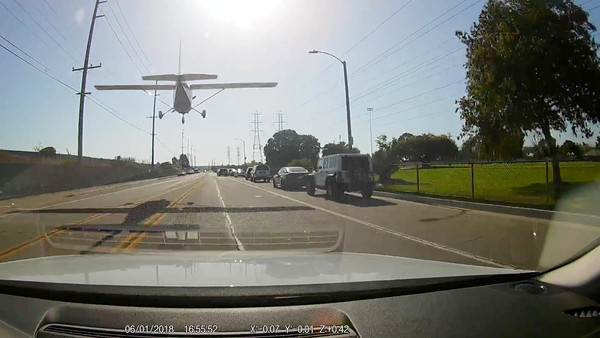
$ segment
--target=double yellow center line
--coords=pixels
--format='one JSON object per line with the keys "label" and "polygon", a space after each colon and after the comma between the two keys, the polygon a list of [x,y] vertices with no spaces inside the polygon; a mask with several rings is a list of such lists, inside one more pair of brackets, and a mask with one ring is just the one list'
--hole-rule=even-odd
{"label": "double yellow center line", "polygon": [[[147,232],[140,233],[133,233],[119,243],[119,245],[112,250],[111,253],[116,253],[123,249],[127,252],[129,252],[134,249],[137,245],[147,237]],[[176,199],[171,202],[165,209],[172,207],[180,203],[184,199],[189,196],[192,192],[203,184],[206,180],[208,176],[204,176],[199,182],[195,184],[189,189]],[[155,214],[143,223],[143,225],[150,226],[155,226],[165,217],[166,213],[159,213],[161,212]]]}
{"label": "double yellow center line", "polygon": [[[0,251],[0,261],[4,260],[38,243],[51,237],[59,235],[66,231],[59,227],[41,235]],[[82,225],[106,216],[111,215],[111,213],[105,213],[103,214],[96,214],[79,221],[67,224],[70,225]],[[133,204],[140,204],[172,191],[170,189],[166,191],[134,201]],[[195,184],[192,188],[186,191],[182,196],[168,206],[170,206],[177,203],[184,198],[195,188],[207,178],[204,176],[199,183]],[[161,221],[158,218],[155,222]]]}

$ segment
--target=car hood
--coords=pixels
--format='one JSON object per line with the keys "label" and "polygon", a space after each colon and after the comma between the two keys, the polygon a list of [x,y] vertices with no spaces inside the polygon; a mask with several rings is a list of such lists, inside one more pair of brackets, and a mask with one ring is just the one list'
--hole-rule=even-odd
{"label": "car hood", "polygon": [[342,253],[308,254],[245,254],[233,251],[233,253],[197,254],[126,254],[53,256],[1,263],[0,268],[0,280],[24,281],[97,285],[118,285],[188,287],[218,287],[300,285],[411,279],[499,274],[512,274],[529,271],[467,265],[369,254]]}

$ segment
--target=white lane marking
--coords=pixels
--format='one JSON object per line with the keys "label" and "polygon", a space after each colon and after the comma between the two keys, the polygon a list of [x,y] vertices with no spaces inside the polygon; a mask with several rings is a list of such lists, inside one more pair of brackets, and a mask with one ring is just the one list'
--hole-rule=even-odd
{"label": "white lane marking", "polygon": [[318,210],[323,211],[332,215],[337,216],[356,223],[387,233],[428,246],[441,250],[456,254],[465,257],[488,264],[498,267],[514,269],[514,266],[503,264],[481,256],[443,245],[404,233],[396,231],[362,220],[340,213],[309,203],[267,190],[263,188],[240,181],[236,181],[236,182],[259,189],[285,199],[314,208]]}
{"label": "white lane marking", "polygon": [[[161,184],[168,183],[172,181],[172,179],[168,179],[166,180],[147,185],[142,185],[129,188],[106,193],[87,197],[75,200],[63,202],[55,204],[45,206],[38,208],[30,208],[18,209],[26,211],[32,210],[40,210],[58,206],[66,204],[79,202],[82,201],[100,197],[112,194],[119,193],[130,190],[141,188],[146,188]],[[0,215],[0,219],[6,217],[13,215],[18,215],[18,213],[12,213],[8,214]]]}
{"label": "white lane marking", "polygon": [[218,186],[218,180],[214,180],[217,192],[217,195],[222,206],[224,210],[224,214],[226,218],[227,224],[231,233],[231,234],[235,241],[237,246],[240,251],[244,251],[245,249],[243,245],[235,233],[234,227],[232,226],[232,222],[230,217],[227,211],[226,212],[226,207]]}

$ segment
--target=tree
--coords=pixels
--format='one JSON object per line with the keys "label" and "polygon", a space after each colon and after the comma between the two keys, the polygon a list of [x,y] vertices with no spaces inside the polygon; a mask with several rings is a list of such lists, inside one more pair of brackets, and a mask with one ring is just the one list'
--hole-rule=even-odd
{"label": "tree", "polygon": [[373,157],[374,170],[377,175],[379,175],[379,180],[383,182],[390,179],[393,167],[395,160],[392,156],[391,149],[396,140],[392,139],[389,143],[386,135],[381,135],[376,138],[376,142],[378,150],[374,152]]}
{"label": "tree", "polygon": [[477,136],[472,136],[463,141],[459,151],[459,155],[462,160],[468,160],[479,159],[480,141]]}
{"label": "tree", "polygon": [[311,135],[299,135],[293,130],[287,129],[275,133],[267,142],[263,149],[265,156],[267,165],[274,171],[286,165],[295,159],[306,158],[316,162],[319,153],[320,145],[317,138]]}
{"label": "tree", "polygon": [[316,166],[316,161],[312,160],[308,158],[302,158],[300,159],[295,159],[288,163],[287,166],[289,166],[302,167],[306,169],[310,172],[314,170]]}
{"label": "tree", "polygon": [[596,149],[600,149],[600,136],[597,136],[596,141],[595,147]]}
{"label": "tree", "polygon": [[189,167],[189,162],[188,158],[186,154],[181,154],[179,160],[179,164],[183,167]]}
{"label": "tree", "polygon": [[557,145],[551,131],[565,132],[569,125],[573,133],[581,132],[589,138],[592,134],[590,124],[598,123],[600,118],[600,64],[598,56],[598,46],[591,38],[591,33],[596,28],[590,23],[586,12],[569,0],[540,1],[522,0],[489,0],[479,16],[479,23],[474,24],[468,32],[457,32],[457,36],[467,46],[467,95],[460,99],[458,110],[464,121],[463,135],[493,135],[493,130],[501,130],[506,133],[520,132],[524,134],[529,132],[540,133],[544,138],[552,159],[554,184],[561,184]]}
{"label": "tree", "polygon": [[453,140],[446,135],[441,135],[437,136],[432,134],[426,134],[415,136],[411,134],[402,134],[396,142],[392,141],[391,150],[391,155],[395,160],[427,162],[436,161],[455,161],[458,155],[458,148]]}
{"label": "tree", "polygon": [[179,164],[179,160],[175,157],[173,157],[171,162],[172,162],[173,165],[177,165]]}
{"label": "tree", "polygon": [[45,147],[39,150],[39,153],[45,156],[52,156],[56,155],[57,152],[55,148],[50,146],[49,147]]}
{"label": "tree", "polygon": [[583,154],[583,149],[579,145],[572,141],[568,140],[567,139],[559,149],[559,152],[562,158],[574,158],[578,159],[582,158]]}
{"label": "tree", "polygon": [[360,153],[360,150],[356,148],[349,149],[347,144],[343,141],[342,142],[335,144],[337,143],[329,143],[324,145],[322,149],[322,156],[333,155],[333,154],[354,153]]}

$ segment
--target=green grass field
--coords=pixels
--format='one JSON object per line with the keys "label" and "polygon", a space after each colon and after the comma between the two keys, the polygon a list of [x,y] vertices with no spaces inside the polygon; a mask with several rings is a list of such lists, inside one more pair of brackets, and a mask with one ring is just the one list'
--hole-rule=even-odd
{"label": "green grass field", "polygon": [[[474,195],[475,199],[503,201],[550,206],[555,205],[555,187],[551,184],[552,178],[552,165],[548,164],[548,174],[550,185],[546,185],[546,163],[507,163],[505,164],[475,164],[473,169]],[[415,167],[402,167],[392,174],[392,184],[383,185],[381,190],[388,191],[417,192],[436,195],[471,197],[471,165],[457,164],[456,165],[432,166],[427,169],[419,168],[419,185],[417,190],[417,171]],[[560,165],[562,178],[565,183],[561,188],[561,196],[565,196],[583,185],[600,182],[600,162],[562,162]],[[595,208],[590,201],[578,201],[572,207],[576,210],[583,210]]]}

